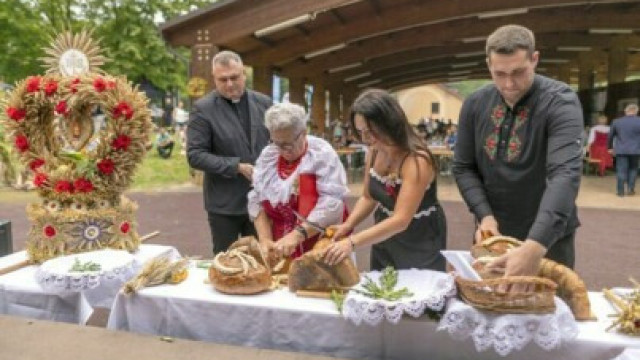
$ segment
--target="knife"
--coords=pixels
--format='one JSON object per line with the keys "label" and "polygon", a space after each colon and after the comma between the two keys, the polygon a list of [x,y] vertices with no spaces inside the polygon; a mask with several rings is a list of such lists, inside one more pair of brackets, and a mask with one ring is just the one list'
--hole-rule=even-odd
{"label": "knife", "polygon": [[320,233],[320,238],[326,232],[326,228],[322,227],[318,224],[314,222],[310,221],[295,210],[292,209],[293,214],[295,215],[298,220],[308,225],[312,228]]}

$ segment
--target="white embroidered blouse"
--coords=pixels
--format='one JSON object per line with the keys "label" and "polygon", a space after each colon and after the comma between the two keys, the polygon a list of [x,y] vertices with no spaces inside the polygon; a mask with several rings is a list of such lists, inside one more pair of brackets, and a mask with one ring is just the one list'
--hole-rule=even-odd
{"label": "white embroidered blouse", "polygon": [[307,149],[298,166],[288,178],[283,179],[278,175],[277,166],[279,154],[278,148],[272,144],[265,147],[255,164],[253,175],[253,188],[248,195],[248,210],[250,218],[255,219],[262,209],[261,202],[267,200],[274,207],[280,204],[287,204],[294,190],[295,181],[300,174],[311,174],[316,175],[316,185],[319,196],[315,207],[307,217],[309,221],[314,222],[323,227],[340,223],[342,219],[344,204],[343,199],[348,193],[346,174],[338,155],[328,142],[315,136],[307,135]]}

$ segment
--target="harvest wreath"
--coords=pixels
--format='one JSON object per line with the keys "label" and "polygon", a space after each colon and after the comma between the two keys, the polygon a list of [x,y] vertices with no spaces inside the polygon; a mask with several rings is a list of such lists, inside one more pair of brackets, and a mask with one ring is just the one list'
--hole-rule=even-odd
{"label": "harvest wreath", "polygon": [[[32,224],[27,247],[31,260],[38,262],[64,254],[93,250],[107,247],[134,251],[139,245],[135,219],[136,205],[120,195],[130,184],[136,166],[143,158],[151,127],[150,116],[145,95],[132,86],[126,79],[105,74],[96,67],[103,61],[98,48],[88,34],[84,32],[78,35],[62,34],[56,39],[51,49],[46,50],[51,57],[44,59],[50,66],[45,76],[32,76],[20,82],[5,101],[0,117],[17,151],[20,160],[34,172],[34,183],[43,202],[27,206],[27,212]],[[95,124],[93,114],[100,110],[105,116],[104,125]]]}

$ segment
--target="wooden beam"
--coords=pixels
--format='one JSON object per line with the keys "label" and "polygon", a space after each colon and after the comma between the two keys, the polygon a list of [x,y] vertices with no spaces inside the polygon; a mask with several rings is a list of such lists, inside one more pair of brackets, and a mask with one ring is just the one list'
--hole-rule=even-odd
{"label": "wooden beam", "polygon": [[333,16],[341,25],[345,25],[347,22],[337,9],[332,9],[329,11]]}
{"label": "wooden beam", "polygon": [[235,1],[221,6],[214,4],[207,10],[202,10],[171,20],[161,27],[162,34],[172,46],[192,46],[195,42],[195,30],[200,29],[207,29],[214,44],[224,44],[239,38],[250,35],[259,30],[305,14],[316,13],[344,5],[352,0],[325,0],[321,1],[313,0],[261,0],[259,1]]}
{"label": "wooden beam", "polygon": [[[409,50],[431,46],[438,46],[449,40],[470,37],[484,36],[504,24],[503,19],[489,19],[482,21],[475,19],[463,19],[445,23],[435,24],[407,30],[394,34],[393,38],[379,37],[364,40],[357,44],[353,44],[330,55],[322,55],[308,60],[305,64],[297,63],[283,66],[283,73],[293,75],[297,75],[318,73],[339,66],[365,60],[371,57],[376,57],[400,53]],[[574,31],[584,31],[591,27],[601,27],[610,26],[611,19],[616,18],[616,27],[633,27],[637,22],[637,14],[623,14],[616,11],[601,11],[590,17],[576,17],[571,9],[550,9],[552,10],[518,16],[511,16],[508,21],[526,26],[538,34]],[[569,17],[573,21],[566,21]]]}
{"label": "wooden beam", "polygon": [[[478,13],[522,7],[558,6],[558,8],[548,8],[548,12],[561,11],[567,12],[563,6],[575,2],[570,0],[513,0],[506,4],[504,0],[484,0],[482,1],[435,1],[411,2],[404,4],[400,4],[385,10],[384,16],[373,17],[366,13],[356,18],[350,18],[347,26],[337,28],[330,26],[316,32],[304,41],[300,42],[290,38],[282,40],[282,46],[271,51],[258,49],[244,54],[246,59],[250,63],[258,62],[267,63],[281,63],[317,49],[324,48],[356,39],[369,37],[373,34],[385,34],[401,29],[419,27],[423,24],[448,23],[465,17],[472,22],[471,28],[480,21],[475,17]],[[565,18],[565,22],[571,22],[576,19],[575,6],[569,11],[573,16]],[[519,23],[517,17],[512,16],[508,18],[509,23]],[[505,24],[505,18],[493,18],[496,23]],[[608,3],[608,0],[602,0],[595,3]],[[532,12],[518,17],[532,16]],[[431,37],[435,33],[429,33]],[[481,35],[488,35],[487,32]]]}

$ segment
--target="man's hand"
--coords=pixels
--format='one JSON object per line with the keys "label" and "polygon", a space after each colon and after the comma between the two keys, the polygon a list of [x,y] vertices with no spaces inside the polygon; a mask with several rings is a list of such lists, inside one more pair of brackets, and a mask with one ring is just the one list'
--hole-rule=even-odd
{"label": "man's hand", "polygon": [[[537,276],[539,271],[540,262],[548,250],[539,243],[528,238],[521,246],[513,249],[487,265],[487,269],[493,271],[502,272],[507,276]],[[523,288],[515,288],[511,289],[500,289],[503,291],[522,292],[532,290]]]}
{"label": "man's hand", "polygon": [[237,167],[238,173],[242,174],[245,178],[251,182],[252,181],[253,171],[253,165],[246,163],[239,163]]}
{"label": "man's hand", "polygon": [[482,233],[487,232],[492,234],[492,236],[500,235],[498,228],[498,224],[494,216],[488,215],[483,218],[477,228],[475,235],[475,243],[480,243],[483,239]]}

